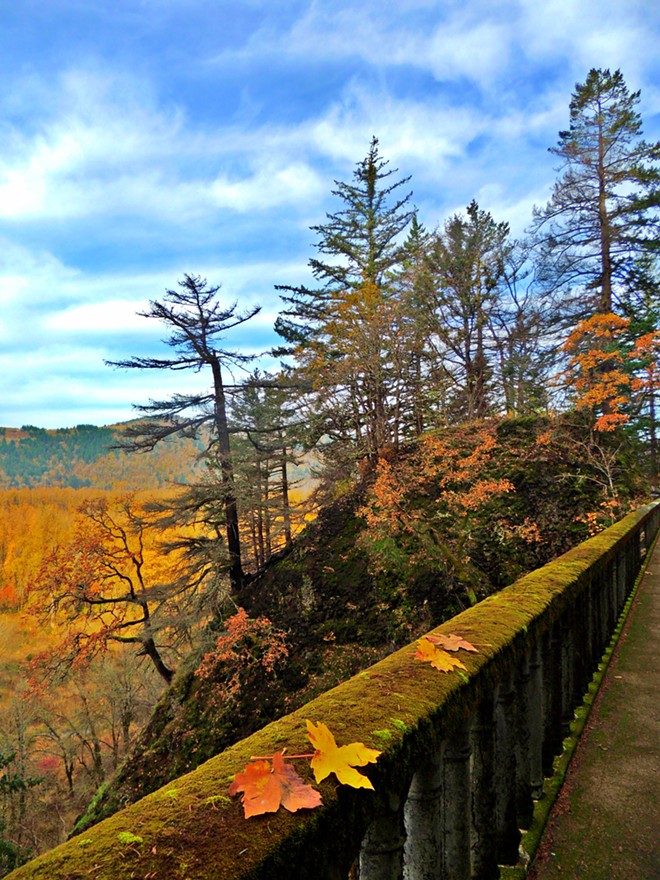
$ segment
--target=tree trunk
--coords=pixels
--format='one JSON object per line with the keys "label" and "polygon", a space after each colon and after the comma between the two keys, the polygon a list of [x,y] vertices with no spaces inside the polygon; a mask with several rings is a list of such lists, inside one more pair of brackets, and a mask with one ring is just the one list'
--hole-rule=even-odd
{"label": "tree trunk", "polygon": [[244,576],[242,566],[238,514],[234,485],[224,389],[219,359],[215,357],[211,363],[214,381],[215,403],[215,424],[220,460],[224,498],[227,544],[229,556],[229,574],[231,590],[235,593],[241,588]]}
{"label": "tree trunk", "polygon": [[611,239],[610,220],[607,209],[605,171],[605,148],[602,123],[599,127],[598,142],[598,181],[599,189],[598,204],[600,235],[601,263],[601,292],[598,311],[604,314],[610,313],[612,309],[612,277],[611,254]]}
{"label": "tree trunk", "polygon": [[[281,482],[282,510],[285,540],[285,544],[287,548],[291,546],[292,542],[291,519],[288,482],[287,463],[287,449],[285,444],[282,444],[281,451]],[[280,431],[280,440],[282,439],[282,435]]]}

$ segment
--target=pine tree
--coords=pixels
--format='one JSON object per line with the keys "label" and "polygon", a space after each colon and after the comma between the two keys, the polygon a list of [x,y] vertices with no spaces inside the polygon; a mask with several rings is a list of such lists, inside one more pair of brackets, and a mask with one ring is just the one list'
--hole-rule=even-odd
{"label": "pine tree", "polygon": [[547,290],[561,291],[571,320],[588,317],[595,311],[603,314],[614,311],[618,285],[624,286],[630,278],[634,261],[646,250],[658,248],[660,193],[660,143],[649,144],[642,140],[642,121],[637,109],[641,92],[629,92],[620,71],[591,69],[584,84],[577,84],[570,105],[570,128],[560,132],[558,145],[550,151],[561,158],[563,173],[555,185],[552,197],[544,209],[536,209],[533,230],[538,242],[539,279]]}
{"label": "pine tree", "polygon": [[231,416],[234,450],[234,462],[240,520],[244,531],[249,533],[252,546],[252,556],[256,568],[263,566],[276,550],[291,546],[293,512],[290,494],[291,487],[290,466],[296,464],[295,447],[299,445],[296,405],[290,393],[285,376],[265,374],[257,370],[249,377],[242,390],[232,401]]}
{"label": "pine tree", "polygon": [[395,342],[392,353],[394,378],[396,383],[395,397],[396,403],[395,420],[397,437],[419,436],[434,423],[439,401],[447,384],[446,375],[438,361],[436,348],[433,343],[435,295],[434,280],[429,266],[428,253],[434,238],[414,214],[402,251],[401,264],[391,274],[391,286],[396,290],[397,304]]}
{"label": "pine tree", "polygon": [[488,351],[490,318],[499,299],[499,287],[503,273],[503,263],[509,232],[508,224],[497,222],[473,200],[467,208],[465,216],[454,214],[436,236],[428,258],[435,285],[435,333],[444,365],[454,384],[454,416],[469,419],[485,417],[491,408],[491,392],[492,366]]}
{"label": "pine tree", "polygon": [[518,240],[511,243],[504,251],[499,295],[489,315],[489,326],[496,355],[496,375],[500,385],[503,405],[508,415],[525,415],[545,409],[548,403],[547,386],[554,353],[548,339],[550,326],[547,314],[534,292],[534,274],[530,265],[530,250],[528,241]]}
{"label": "pine tree", "polygon": [[224,308],[217,297],[219,286],[209,286],[206,279],[186,274],[179,284],[179,290],[168,290],[162,301],[151,301],[149,310],[141,314],[161,321],[172,331],[167,343],[175,354],[169,358],[136,357],[123,361],[107,361],[109,365],[122,368],[169,370],[178,371],[188,369],[198,371],[206,367],[211,373],[212,387],[200,393],[173,395],[170,399],[153,401],[135,408],[146,417],[130,428],[127,434],[128,448],[136,451],[153,449],[157,443],[175,435],[196,436],[203,426],[208,426],[210,433],[208,448],[220,464],[230,581],[234,591],[241,586],[243,575],[242,571],[238,517],[233,481],[233,474],[227,413],[227,395],[235,392],[239,386],[227,383],[222,370],[229,365],[242,365],[253,358],[246,355],[220,348],[218,344],[226,332],[252,318],[260,309],[256,307],[243,313],[236,312],[236,303]]}
{"label": "pine tree", "polygon": [[407,207],[411,193],[399,197],[397,192],[410,178],[389,181],[397,169],[387,169],[388,162],[379,156],[378,141],[373,138],[367,156],[357,166],[352,183],[336,182],[334,193],[344,204],[344,208],[328,216],[327,223],[312,228],[319,235],[319,257],[310,260],[309,264],[319,288],[280,286],[286,308],[276,322],[276,330],[289,345],[279,352],[293,355],[297,361],[299,382],[313,394],[320,425],[317,434],[352,442],[359,455],[375,456],[392,438],[389,373],[391,358],[388,348],[393,326],[388,323],[393,295],[389,285],[389,274],[401,258],[400,234],[414,215]]}

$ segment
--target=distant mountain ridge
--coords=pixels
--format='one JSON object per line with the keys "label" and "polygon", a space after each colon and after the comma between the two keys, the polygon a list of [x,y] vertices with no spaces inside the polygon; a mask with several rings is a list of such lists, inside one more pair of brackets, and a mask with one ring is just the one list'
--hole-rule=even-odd
{"label": "distant mountain ridge", "polygon": [[130,453],[116,448],[129,422],[100,427],[83,423],[73,428],[47,429],[26,425],[21,428],[0,428],[0,489],[25,488],[158,489],[174,483],[188,482],[203,468],[198,459],[205,443],[187,438],[175,438],[162,443],[152,452]]}

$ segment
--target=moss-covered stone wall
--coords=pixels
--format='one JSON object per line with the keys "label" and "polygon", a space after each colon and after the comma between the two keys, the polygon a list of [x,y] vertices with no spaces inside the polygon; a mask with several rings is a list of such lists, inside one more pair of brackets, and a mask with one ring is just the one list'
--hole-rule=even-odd
{"label": "moss-covered stone wall", "polygon": [[[415,645],[403,648],[343,684],[233,746],[192,771],[8,875],[14,880],[129,880],[212,880],[345,877],[364,833],[380,801],[405,790],[414,771],[518,663],[534,640],[540,638],[603,568],[660,518],[658,504],[642,508],[611,528],[438,627],[434,633],[458,633],[478,648],[478,653],[460,654],[468,672],[441,673],[415,659]],[[286,748],[289,753],[309,752],[304,719],[326,722],[340,744],[357,741],[383,751],[376,765],[367,770],[376,791],[346,789],[328,780],[320,785],[324,807],[291,815],[285,811],[245,820],[240,802],[227,796],[230,782],[253,755],[267,755]]]}

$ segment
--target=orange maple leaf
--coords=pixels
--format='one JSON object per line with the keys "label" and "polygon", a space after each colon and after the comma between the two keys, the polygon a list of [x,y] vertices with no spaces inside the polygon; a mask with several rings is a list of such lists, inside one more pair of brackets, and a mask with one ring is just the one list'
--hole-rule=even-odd
{"label": "orange maple leaf", "polygon": [[437,635],[429,635],[425,637],[433,643],[446,651],[455,652],[460,649],[472,652],[478,653],[478,650],[469,642],[464,639],[459,635],[452,633],[448,635],[441,634]]}
{"label": "orange maple leaf", "polygon": [[291,813],[303,808],[312,809],[322,804],[320,793],[302,779],[296,772],[292,765],[285,763],[283,752],[277,752],[272,757],[272,762],[266,759],[255,761],[246,765],[245,770],[236,775],[229,789],[229,795],[235,795],[243,791],[243,802],[245,818],[269,812],[276,812],[281,805]]}
{"label": "orange maple leaf", "polygon": [[417,651],[415,658],[423,662],[429,662],[435,668],[443,672],[451,672],[454,668],[467,669],[458,659],[436,644],[427,637],[423,637],[417,641]]}
{"label": "orange maple leaf", "polygon": [[342,746],[337,746],[334,736],[324,723],[320,722],[315,726],[313,722],[306,720],[308,736],[316,751],[312,759],[311,764],[317,784],[333,772],[339,782],[357,788],[364,788],[373,789],[372,781],[355,769],[356,766],[362,766],[376,761],[381,752],[364,746],[364,743],[357,742]]}

